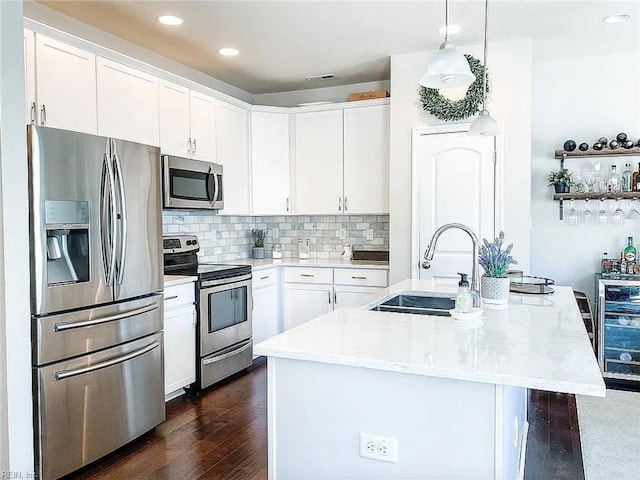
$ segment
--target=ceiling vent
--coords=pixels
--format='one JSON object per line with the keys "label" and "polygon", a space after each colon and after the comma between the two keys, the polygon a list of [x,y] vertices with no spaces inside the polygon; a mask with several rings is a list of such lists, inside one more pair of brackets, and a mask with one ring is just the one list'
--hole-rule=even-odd
{"label": "ceiling vent", "polygon": [[330,79],[334,78],[334,74],[328,73],[330,74],[325,74],[310,76],[305,77],[305,79],[310,81],[313,80],[321,80]]}

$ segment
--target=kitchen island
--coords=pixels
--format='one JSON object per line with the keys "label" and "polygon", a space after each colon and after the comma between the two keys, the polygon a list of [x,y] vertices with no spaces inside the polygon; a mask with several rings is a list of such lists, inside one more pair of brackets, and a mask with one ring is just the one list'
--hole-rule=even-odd
{"label": "kitchen island", "polygon": [[[508,309],[484,310],[481,325],[455,321],[449,317],[368,311],[371,306],[404,291],[455,293],[456,283],[407,280],[383,289],[360,308],[341,308],[254,346],[254,353],[268,357],[269,478],[522,478],[527,428],[526,413],[529,388],[604,397],[605,386],[571,288],[557,286],[552,296],[531,296],[511,294]],[[376,436],[373,454],[382,462],[363,457],[369,441],[361,441],[361,433]]]}

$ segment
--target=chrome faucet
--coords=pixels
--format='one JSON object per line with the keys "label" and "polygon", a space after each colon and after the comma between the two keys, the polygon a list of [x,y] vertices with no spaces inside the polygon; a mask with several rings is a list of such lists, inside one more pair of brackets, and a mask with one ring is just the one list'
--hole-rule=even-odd
{"label": "chrome faucet", "polygon": [[471,238],[473,245],[473,259],[472,270],[471,291],[479,296],[478,260],[479,250],[479,245],[477,237],[471,229],[465,225],[458,223],[450,223],[440,227],[435,231],[431,240],[424,254],[424,259],[421,264],[421,267],[425,269],[429,269],[434,256],[436,244],[441,234],[450,229],[459,229],[467,233]]}

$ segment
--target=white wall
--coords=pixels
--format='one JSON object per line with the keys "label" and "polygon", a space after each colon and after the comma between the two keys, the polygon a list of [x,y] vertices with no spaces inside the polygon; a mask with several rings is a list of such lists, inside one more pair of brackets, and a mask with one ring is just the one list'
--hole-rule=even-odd
{"label": "white wall", "polygon": [[[531,81],[532,47],[529,38],[507,42],[489,43],[489,73],[491,80],[492,93],[488,106],[492,115],[504,124],[503,138],[505,193],[504,229],[508,240],[514,243],[514,256],[519,260],[519,267],[526,272],[530,272],[530,173],[531,151]],[[411,276],[411,132],[413,128],[426,125],[438,125],[446,123],[423,111],[418,97],[419,81],[434,50],[391,56],[391,119],[390,198],[390,279],[392,283]],[[458,47],[461,51],[482,59],[482,50],[480,45]],[[472,118],[460,122],[470,122]]]}
{"label": "white wall", "polygon": [[260,94],[253,95],[253,103],[257,105],[264,105],[286,107],[293,107],[305,102],[346,102],[350,93],[380,90],[385,90],[389,91],[390,85],[390,81],[380,81],[376,82],[369,82],[347,85],[335,86],[283,92]]}
{"label": "white wall", "polygon": [[22,27],[22,2],[0,2],[0,191],[1,216],[0,224],[0,318],[0,472],[11,471],[26,478],[27,474],[34,471],[33,456],[32,396],[31,385],[31,357],[29,268],[28,203],[24,94],[24,79]]}
{"label": "white wall", "polygon": [[[636,141],[640,133],[640,99],[639,40],[631,42],[628,51],[606,56],[588,56],[560,61],[540,61],[533,64],[532,155],[532,273],[553,278],[559,284],[570,284],[576,289],[592,294],[594,286],[594,274],[600,270],[599,262],[602,252],[608,252],[610,256],[617,256],[626,244],[626,236],[633,236],[637,248],[640,243],[640,222],[626,222],[623,227],[605,226],[584,226],[570,227],[558,219],[558,203],[551,199],[551,190],[546,185],[546,176],[552,170],[559,168],[559,161],[554,159],[554,150],[560,148],[566,139],[592,144],[601,136],[612,138],[619,132],[625,132]],[[565,167],[572,171],[591,167],[593,160],[568,160]],[[607,171],[612,162],[616,164],[620,173],[627,159],[601,159],[602,168]],[[590,202],[589,208],[595,213],[599,208],[598,202]],[[631,158],[636,170],[640,157]],[[576,202],[576,207],[581,211],[585,202]],[[565,216],[569,209],[569,203],[565,201]]]}

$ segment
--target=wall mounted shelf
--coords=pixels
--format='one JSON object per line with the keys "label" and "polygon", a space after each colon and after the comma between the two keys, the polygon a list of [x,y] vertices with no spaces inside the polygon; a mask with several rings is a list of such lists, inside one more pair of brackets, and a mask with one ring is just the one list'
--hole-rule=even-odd
{"label": "wall mounted shelf", "polygon": [[[560,168],[565,169],[564,161],[571,158],[580,159],[618,158],[619,157],[640,157],[640,147],[636,146],[630,149],[619,148],[615,150],[605,148],[601,150],[597,150],[590,148],[585,151],[581,151],[577,150],[570,152],[563,150],[555,150],[555,158],[561,161]],[[563,202],[566,200],[572,200],[631,199],[640,198],[640,192],[596,192],[582,193],[573,192],[569,193],[554,193],[553,199],[559,202],[559,219],[563,221]]]}

